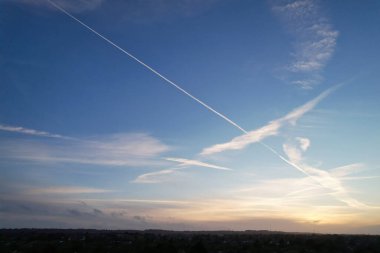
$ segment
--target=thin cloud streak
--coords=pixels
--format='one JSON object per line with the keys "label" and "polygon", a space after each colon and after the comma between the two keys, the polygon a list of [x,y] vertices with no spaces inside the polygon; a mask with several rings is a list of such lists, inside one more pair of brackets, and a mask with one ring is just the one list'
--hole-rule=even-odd
{"label": "thin cloud streak", "polygon": [[64,195],[71,194],[85,194],[92,193],[97,194],[102,193],[113,192],[110,190],[96,188],[82,187],[47,187],[45,188],[40,188],[28,189],[27,194],[37,195],[44,194]]}
{"label": "thin cloud streak", "polygon": [[166,169],[154,172],[144,174],[140,175],[134,180],[131,182],[138,183],[160,183],[168,181],[175,175],[180,176],[179,171],[185,168],[196,166],[197,167],[202,167],[220,170],[228,171],[232,171],[232,169],[212,164],[190,159],[178,158],[168,157],[163,160],[179,163],[174,168],[170,169]]}
{"label": "thin cloud streak", "polygon": [[[234,138],[230,141],[225,143],[213,145],[202,150],[201,155],[205,156],[214,154],[229,150],[239,150],[244,148],[253,143],[260,142],[264,139],[270,136],[278,135],[280,128],[288,124],[296,125],[298,119],[302,117],[306,113],[313,109],[318,103],[329,95],[341,85],[337,85],[323,92],[315,98],[311,100],[303,105],[293,110],[287,114],[283,117],[270,122],[266,125],[258,129],[248,132],[245,134]],[[282,157],[275,151],[269,147],[266,147],[277,154],[280,158],[290,164],[286,159]],[[266,146],[265,144],[262,145]]]}
{"label": "thin cloud streak", "polygon": [[159,140],[145,133],[135,133],[133,134],[121,134],[95,138],[91,140],[84,140],[72,142],[54,142],[35,140],[15,140],[5,141],[0,143],[0,157],[8,159],[25,160],[43,163],[69,163],[98,165],[117,166],[153,166],[162,165],[163,161],[158,157],[163,153],[169,151],[170,147]]}
{"label": "thin cloud streak", "polygon": [[161,183],[169,180],[168,175],[171,175],[177,171],[179,169],[164,169],[166,170],[162,170],[155,172],[147,173],[140,175],[134,180],[131,182],[136,183]]}
{"label": "thin cloud streak", "polygon": [[85,200],[86,202],[97,203],[111,202],[120,203],[138,203],[151,204],[162,205],[164,204],[169,206],[176,205],[180,206],[181,205],[187,205],[192,203],[188,201],[179,200],[165,199],[138,199],[124,198],[104,199],[94,199],[86,198]]}
{"label": "thin cloud streak", "polygon": [[357,176],[353,177],[342,177],[339,179],[343,181],[358,180],[367,180],[380,178],[380,176]]}
{"label": "thin cloud streak", "polygon": [[0,130],[3,131],[18,133],[23,134],[36,136],[43,137],[54,138],[71,140],[75,140],[75,138],[64,136],[58,134],[48,133],[50,132],[41,131],[33,129],[26,128],[18,126],[12,126],[1,124],[0,125]]}
{"label": "thin cloud streak", "polygon": [[352,164],[339,167],[330,170],[330,174],[334,176],[335,177],[344,177],[350,175],[354,173],[357,173],[362,171],[364,167],[364,164],[360,163],[354,163],[356,164]]}
{"label": "thin cloud streak", "polygon": [[272,121],[267,125],[258,129],[248,132],[240,136],[234,138],[230,141],[226,143],[218,144],[209,147],[202,150],[201,155],[205,156],[221,152],[228,150],[239,150],[244,148],[248,145],[252,143],[259,142],[268,136],[277,135],[280,127],[281,127],[280,122],[276,121]]}
{"label": "thin cloud streak", "polygon": [[180,158],[165,158],[165,160],[180,163],[176,166],[183,167],[196,166],[210,168],[221,170],[225,170],[232,171],[232,169],[220,166],[207,163],[195,160],[186,159]]}

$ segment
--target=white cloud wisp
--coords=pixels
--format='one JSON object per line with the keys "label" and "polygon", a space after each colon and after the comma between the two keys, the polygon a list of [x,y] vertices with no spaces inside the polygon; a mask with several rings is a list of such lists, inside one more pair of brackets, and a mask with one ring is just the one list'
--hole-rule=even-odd
{"label": "white cloud wisp", "polygon": [[306,113],[313,109],[319,102],[325,98],[340,86],[338,85],[323,92],[315,98],[311,100],[303,105],[293,110],[287,114],[285,116],[270,122],[266,125],[258,129],[256,129],[240,136],[234,138],[230,141],[225,143],[213,145],[202,150],[201,155],[210,155],[221,152],[229,150],[240,150],[253,143],[257,143],[270,136],[277,135],[280,129],[287,124],[295,125],[298,119],[302,117]]}
{"label": "white cloud wisp", "polygon": [[61,141],[57,142],[36,140],[11,140],[0,143],[0,156],[9,159],[26,160],[44,163],[63,163],[86,164],[113,166],[150,166],[163,164],[159,156],[171,148],[159,140],[145,133],[136,133],[134,134],[121,134],[95,138],[88,140],[68,141]]}
{"label": "white cloud wisp", "polygon": [[185,167],[194,166],[210,168],[215,169],[222,170],[226,170],[231,171],[232,169],[220,166],[207,163],[195,160],[186,159],[182,158],[166,158],[165,160],[180,163],[176,166],[184,168]]}
{"label": "white cloud wisp", "polygon": [[169,157],[164,160],[178,163],[174,168],[170,169],[166,169],[154,172],[148,173],[143,174],[137,177],[133,182],[136,183],[159,183],[167,181],[171,179],[174,175],[180,176],[180,170],[190,167],[196,166],[197,167],[202,167],[220,170],[228,171],[232,171],[232,169],[225,167],[220,166],[195,160],[181,158],[177,158]]}
{"label": "white cloud wisp", "polygon": [[288,29],[295,37],[295,42],[292,63],[286,68],[290,73],[290,82],[302,88],[307,89],[312,88],[322,80],[320,72],[324,67],[333,54],[335,49],[338,32],[334,30],[326,17],[322,13],[317,0],[297,0],[295,1],[286,1],[285,4],[276,4],[273,8],[274,12],[282,19]]}
{"label": "white cloud wisp", "polygon": [[36,188],[28,189],[27,194],[36,195],[46,195],[44,194],[51,195],[58,195],[77,194],[87,194],[92,193],[97,194],[102,193],[113,192],[110,190],[96,188],[84,187],[77,187],[71,186],[73,187],[56,187]]}
{"label": "white cloud wisp", "polygon": [[170,176],[171,176],[179,169],[167,169],[158,171],[155,172],[147,173],[140,175],[134,180],[131,182],[136,183],[160,183],[166,181],[168,181]]}
{"label": "white cloud wisp", "polygon": [[26,128],[18,126],[12,126],[1,124],[0,125],[0,130],[3,131],[11,132],[29,135],[35,136],[52,138],[65,139],[71,139],[73,140],[75,138],[60,135],[38,130]]}

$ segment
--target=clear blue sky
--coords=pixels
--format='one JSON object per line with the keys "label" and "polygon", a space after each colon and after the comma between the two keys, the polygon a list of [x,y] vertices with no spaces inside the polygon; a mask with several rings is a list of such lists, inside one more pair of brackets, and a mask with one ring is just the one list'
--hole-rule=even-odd
{"label": "clear blue sky", "polygon": [[[0,180],[0,227],[110,228],[133,229],[159,228],[164,229],[272,229],[290,231],[310,231],[316,228],[319,232],[380,233],[380,157],[380,85],[380,29],[380,3],[376,1],[321,1],[313,0],[277,1],[237,1],[217,0],[195,1],[113,1],[105,0],[83,1],[55,0],[56,4],[170,80],[196,98],[197,102],[45,0],[1,0],[0,5]],[[202,105],[199,101],[207,104],[214,112]]]}

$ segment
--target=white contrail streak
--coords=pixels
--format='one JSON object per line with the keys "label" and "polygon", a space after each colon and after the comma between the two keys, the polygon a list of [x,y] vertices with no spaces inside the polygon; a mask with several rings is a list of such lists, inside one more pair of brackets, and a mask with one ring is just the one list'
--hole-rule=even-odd
{"label": "white contrail streak", "polygon": [[[207,104],[191,94],[177,84],[166,77],[133,55],[116,44],[84,23],[68,12],[60,6],[54,2],[50,0],[45,0],[47,1],[56,8],[92,32],[116,48],[120,51],[136,61],[149,70],[168,83],[173,86],[180,91],[206,108],[220,117],[238,129],[245,134],[249,134],[246,130],[223,114],[217,111]],[[258,142],[264,147],[271,152],[284,161],[288,164],[304,173],[308,176],[310,176],[308,173],[298,166],[297,166],[290,161],[285,158],[272,148],[263,142]]]}
{"label": "white contrail streak", "polygon": [[245,130],[236,123],[230,119],[226,116],[217,111],[207,104],[191,94],[177,84],[166,77],[133,55],[116,44],[104,36],[87,25],[72,15],[60,6],[52,1],[50,0],[46,0],[56,8],[64,13],[74,20],[76,21],[89,30],[119,50],[133,59],[152,72],[173,86],[177,89],[203,106],[214,113],[228,122],[237,128],[245,133],[247,133],[247,131]]}

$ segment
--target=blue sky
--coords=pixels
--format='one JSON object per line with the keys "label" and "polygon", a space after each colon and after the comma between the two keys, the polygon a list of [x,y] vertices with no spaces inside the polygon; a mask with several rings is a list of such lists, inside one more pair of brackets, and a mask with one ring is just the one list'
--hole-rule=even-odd
{"label": "blue sky", "polygon": [[[236,1],[218,0],[196,1],[95,1],[43,0],[2,0],[0,4],[0,121],[0,218],[0,227],[30,227],[142,229],[153,228],[185,230],[212,229],[265,229],[352,233],[380,233],[379,163],[380,135],[379,70],[380,32],[375,24],[380,23],[380,4],[376,1],[344,1],[337,2],[312,0],[276,1]],[[138,58],[145,66],[122,52],[120,48]],[[119,49],[99,36],[99,34],[116,44]],[[92,28],[98,35],[86,28],[83,23]]]}

